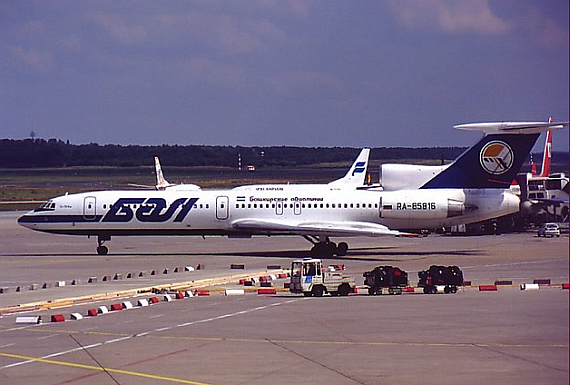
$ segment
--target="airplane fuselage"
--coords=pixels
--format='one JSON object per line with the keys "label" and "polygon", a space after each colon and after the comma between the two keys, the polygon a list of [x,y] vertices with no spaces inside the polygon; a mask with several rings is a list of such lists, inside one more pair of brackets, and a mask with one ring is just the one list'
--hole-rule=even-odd
{"label": "airplane fuselage", "polygon": [[[54,198],[41,207],[21,217],[18,223],[30,229],[52,233],[78,235],[210,235],[243,236],[260,235],[320,235],[318,230],[295,230],[290,228],[304,223],[337,222],[358,223],[382,225],[393,230],[427,229],[479,221],[516,212],[519,208],[519,199],[507,190],[489,189],[466,190],[462,189],[442,189],[438,190],[405,190],[394,192],[365,191],[327,191],[321,190],[267,191],[214,190],[180,191],[102,191],[73,194]],[[247,221],[256,221],[288,225],[287,229],[277,226],[264,229],[238,225]],[[357,233],[353,235],[372,235],[376,234]],[[344,236],[350,235],[340,232]]]}

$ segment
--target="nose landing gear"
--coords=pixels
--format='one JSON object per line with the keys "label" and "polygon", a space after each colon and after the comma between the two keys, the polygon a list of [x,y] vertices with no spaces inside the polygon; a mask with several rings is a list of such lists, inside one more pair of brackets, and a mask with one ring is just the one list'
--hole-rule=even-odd
{"label": "nose landing gear", "polygon": [[107,255],[108,253],[108,247],[104,246],[104,242],[112,240],[110,236],[103,235],[99,235],[97,239],[98,245],[97,249],[97,254],[100,255]]}

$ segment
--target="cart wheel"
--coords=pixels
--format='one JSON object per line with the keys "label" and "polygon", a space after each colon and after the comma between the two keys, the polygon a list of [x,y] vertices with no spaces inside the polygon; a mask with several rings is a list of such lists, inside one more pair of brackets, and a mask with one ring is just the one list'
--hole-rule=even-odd
{"label": "cart wheel", "polygon": [[368,290],[368,294],[370,295],[374,295],[376,294],[376,290],[373,288],[369,288]]}
{"label": "cart wheel", "polygon": [[323,287],[321,286],[314,286],[312,292],[313,296],[318,297],[322,297],[324,293]]}
{"label": "cart wheel", "polygon": [[339,288],[338,293],[341,296],[348,296],[350,292],[350,286],[346,284],[342,284]]}

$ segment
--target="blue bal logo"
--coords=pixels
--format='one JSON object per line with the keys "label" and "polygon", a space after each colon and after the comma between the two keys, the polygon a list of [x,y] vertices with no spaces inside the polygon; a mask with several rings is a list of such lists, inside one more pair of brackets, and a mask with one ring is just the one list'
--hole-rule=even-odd
{"label": "blue bal logo", "polygon": [[486,144],[482,149],[480,155],[480,163],[484,170],[493,175],[500,175],[505,173],[511,169],[514,161],[514,155],[512,149],[507,143],[500,141],[493,141]]}

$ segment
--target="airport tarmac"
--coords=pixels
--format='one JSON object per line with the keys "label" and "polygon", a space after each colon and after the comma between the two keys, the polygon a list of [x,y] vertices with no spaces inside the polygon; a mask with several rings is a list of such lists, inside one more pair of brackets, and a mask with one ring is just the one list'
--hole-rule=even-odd
{"label": "airport tarmac", "polygon": [[[0,384],[160,384],[164,383],[215,384],[289,384],[296,381],[308,384],[569,384],[569,293],[557,284],[569,282],[568,237],[541,239],[532,233],[495,236],[459,237],[431,235],[425,238],[348,238],[351,249],[346,257],[327,261],[331,264],[345,264],[347,274],[355,276],[359,285],[363,282],[362,273],[379,265],[394,265],[408,271],[411,283],[417,284],[417,272],[435,264],[460,266],[473,287],[451,295],[404,294],[400,296],[370,296],[363,294],[340,297],[307,298],[290,294],[225,296],[221,294],[177,300],[71,321],[68,316],[73,312],[85,315],[88,309],[123,301],[110,299],[82,302],[62,307],[0,316]],[[161,237],[113,237],[107,257],[95,254],[96,239],[36,233],[18,226],[15,220],[20,213],[0,213],[0,287],[10,288],[0,296],[0,308],[35,301],[52,301],[86,295],[231,276],[243,272],[230,269],[230,264],[244,264],[244,273],[255,275],[273,265],[287,267],[293,259],[305,256],[310,244],[298,236],[248,239]],[[78,280],[79,285],[16,292],[15,287]],[[478,292],[477,285],[492,284],[497,280],[512,280],[514,284],[492,292]],[[520,291],[517,285],[547,278],[554,284],[532,291]],[[16,316],[42,315],[42,325],[15,325]],[[193,272],[172,273],[176,267],[204,266]],[[66,323],[48,322],[53,314],[65,314]],[[219,289],[239,287],[231,281],[214,286]],[[124,279],[102,282],[102,278],[118,274]],[[128,273],[147,272],[143,277],[125,278]],[[88,277],[98,277],[97,284],[87,284]],[[132,295],[133,302],[150,294]]]}

